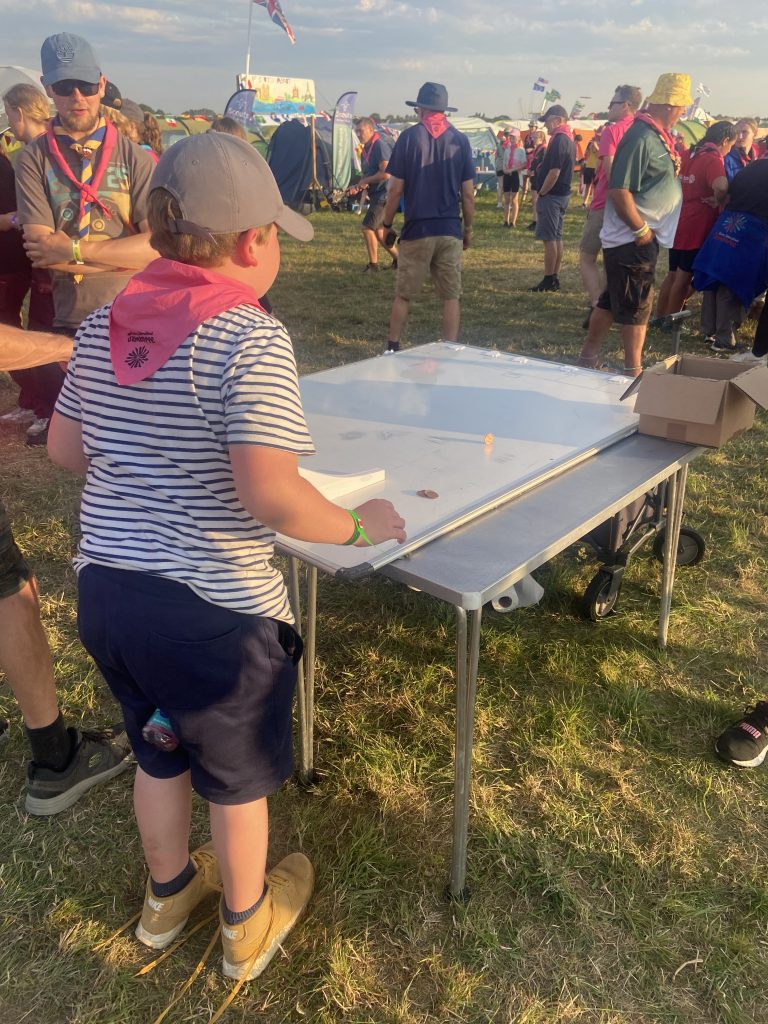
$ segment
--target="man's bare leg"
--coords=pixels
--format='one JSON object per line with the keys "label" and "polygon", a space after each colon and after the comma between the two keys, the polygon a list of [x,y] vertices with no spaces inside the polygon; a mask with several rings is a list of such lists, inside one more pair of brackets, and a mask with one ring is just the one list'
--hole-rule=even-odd
{"label": "man's bare leg", "polygon": [[449,299],[443,301],[442,332],[442,340],[452,342],[457,340],[460,322],[460,303],[459,299]]}
{"label": "man's bare leg", "polygon": [[389,254],[395,263],[398,255],[396,246],[391,247],[386,245],[385,239],[387,232],[381,227],[376,230],[375,234],[379,245],[381,245]]}
{"label": "man's bare leg", "polygon": [[544,251],[544,274],[548,276],[556,275],[557,271],[558,257],[558,243],[554,241],[543,241]]}
{"label": "man's bare leg", "polygon": [[377,264],[378,258],[378,241],[375,231],[367,227],[363,227],[362,230],[367,250],[368,260],[368,264]]}
{"label": "man's bare leg", "polygon": [[597,256],[580,249],[579,255],[581,279],[591,305],[594,307],[599,297],[603,290],[602,278],[597,263]]}
{"label": "man's bare leg", "polygon": [[399,346],[404,328],[407,321],[409,310],[409,301],[398,297],[394,297],[390,318],[389,329],[389,345],[390,349]]}
{"label": "man's bare leg", "polygon": [[26,726],[31,729],[43,728],[52,724],[59,716],[52,658],[40,617],[39,606],[34,581],[29,581],[19,592],[0,600],[0,665],[5,673],[10,687],[20,707]]}
{"label": "man's bare leg", "polygon": [[555,247],[555,267],[552,273],[558,276],[561,267],[563,256],[563,244],[561,240],[554,243]]}
{"label": "man's bare leg", "polygon": [[647,331],[647,324],[640,325],[622,325],[621,331],[624,348],[624,355],[625,371],[628,376],[638,376],[642,370],[642,354]]}
{"label": "man's bare leg", "polygon": [[597,365],[600,349],[603,341],[607,335],[613,322],[613,317],[610,311],[595,307],[591,316],[587,336],[578,359],[579,365],[586,367],[593,368]]}

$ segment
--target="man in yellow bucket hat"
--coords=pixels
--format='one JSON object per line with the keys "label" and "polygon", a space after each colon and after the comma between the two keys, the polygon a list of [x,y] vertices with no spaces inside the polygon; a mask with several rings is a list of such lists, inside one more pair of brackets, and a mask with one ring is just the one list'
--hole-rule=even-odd
{"label": "man in yellow bucket hat", "polygon": [[624,349],[625,372],[632,377],[642,370],[642,353],[653,300],[654,275],[660,246],[670,249],[674,240],[682,202],[681,186],[678,178],[679,160],[671,130],[692,102],[690,76],[682,73],[666,73],[661,76],[617,148],[612,166],[601,238],[607,285],[590,317],[589,332],[580,356],[580,365],[595,367],[598,362],[600,345],[614,322],[620,325]]}

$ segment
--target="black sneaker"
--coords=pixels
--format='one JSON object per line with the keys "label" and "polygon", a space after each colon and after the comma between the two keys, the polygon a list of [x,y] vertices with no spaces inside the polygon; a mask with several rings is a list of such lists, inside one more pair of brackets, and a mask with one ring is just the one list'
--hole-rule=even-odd
{"label": "black sneaker", "polygon": [[745,768],[756,767],[762,764],[768,752],[768,700],[757,703],[742,719],[725,730],[715,741],[715,751],[720,759],[734,766]]}
{"label": "black sneaker", "polygon": [[528,289],[531,292],[553,292],[561,290],[559,280],[555,277],[545,277],[535,286]]}
{"label": "black sneaker", "polygon": [[369,262],[364,269],[362,273],[368,273],[372,272],[377,273],[380,269],[378,263],[371,263]]}
{"label": "black sneaker", "polygon": [[530,231],[534,231],[536,228],[536,223],[535,221],[528,224],[526,230]]}
{"label": "black sneaker", "polygon": [[735,341],[723,342],[716,338],[714,338],[710,346],[711,350],[717,352],[724,352],[731,353],[736,352],[737,348]]}
{"label": "black sneaker", "polygon": [[58,813],[70,807],[91,788],[120,774],[130,766],[131,748],[125,731],[119,726],[97,732],[67,728],[74,741],[74,753],[69,766],[59,773],[31,762],[28,771],[28,785],[25,809],[30,814],[44,816]]}

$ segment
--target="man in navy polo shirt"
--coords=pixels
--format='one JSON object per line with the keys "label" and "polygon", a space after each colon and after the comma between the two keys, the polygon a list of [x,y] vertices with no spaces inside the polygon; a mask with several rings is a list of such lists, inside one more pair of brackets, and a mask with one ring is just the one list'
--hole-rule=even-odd
{"label": "man in navy polo shirt", "polygon": [[397,251],[395,247],[386,245],[382,224],[387,194],[389,176],[387,172],[387,167],[392,148],[388,140],[381,137],[372,118],[363,116],[357,123],[355,131],[362,144],[361,163],[363,175],[356,185],[348,190],[351,195],[357,194],[367,188],[369,207],[362,224],[362,228],[368,256],[368,262],[363,272],[379,271],[378,248],[380,242],[386,249],[392,258],[392,268],[397,269]]}
{"label": "man in navy polo shirt", "polygon": [[468,138],[448,123],[445,112],[457,109],[448,107],[447,89],[443,85],[427,82],[420,89],[416,101],[406,101],[418,114],[420,122],[402,132],[395,145],[387,169],[390,176],[389,193],[384,211],[383,228],[389,232],[402,197],[404,201],[404,225],[398,249],[398,265],[394,299],[391,314],[387,352],[398,352],[411,300],[417,296],[429,271],[443,304],[442,340],[455,341],[459,330],[462,250],[470,247],[474,212],[474,162]]}
{"label": "man in navy polo shirt", "polygon": [[576,156],[576,150],[573,134],[567,122],[567,113],[564,107],[555,104],[541,117],[551,138],[537,176],[540,185],[536,202],[536,238],[544,242],[544,278],[536,285],[528,290],[535,292],[556,291],[560,289],[559,272],[563,254],[563,230],[565,213],[569,203]]}

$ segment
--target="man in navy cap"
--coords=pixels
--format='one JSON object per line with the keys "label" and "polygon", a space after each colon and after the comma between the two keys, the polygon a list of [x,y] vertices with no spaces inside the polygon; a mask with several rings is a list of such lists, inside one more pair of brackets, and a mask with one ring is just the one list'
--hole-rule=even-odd
{"label": "man in navy cap", "polygon": [[[398,352],[411,300],[417,296],[429,271],[443,304],[442,340],[455,341],[459,330],[462,251],[471,245],[474,211],[474,162],[468,138],[447,122],[446,112],[457,109],[448,106],[447,90],[442,84],[428,82],[421,86],[416,101],[406,101],[418,114],[420,122],[402,132],[395,145],[387,169],[390,176],[389,192],[383,216],[383,230],[391,231],[394,216],[404,195],[404,225],[398,249],[398,265],[387,352]],[[392,244],[393,231],[387,244]]]}

